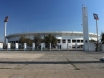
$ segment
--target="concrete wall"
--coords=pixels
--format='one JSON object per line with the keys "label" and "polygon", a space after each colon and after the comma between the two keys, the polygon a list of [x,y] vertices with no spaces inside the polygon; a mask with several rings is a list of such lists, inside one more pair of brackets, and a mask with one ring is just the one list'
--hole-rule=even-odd
{"label": "concrete wall", "polygon": [[89,43],[89,51],[95,51],[95,44],[93,43]]}
{"label": "concrete wall", "polygon": [[102,44],[102,51],[104,51],[104,44]]}
{"label": "concrete wall", "polygon": [[86,43],[85,42],[84,51],[89,51],[89,45],[90,44]]}

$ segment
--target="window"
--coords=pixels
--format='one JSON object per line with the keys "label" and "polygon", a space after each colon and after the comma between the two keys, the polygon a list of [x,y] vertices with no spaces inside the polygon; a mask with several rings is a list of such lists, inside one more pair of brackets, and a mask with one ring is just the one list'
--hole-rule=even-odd
{"label": "window", "polygon": [[81,40],[81,43],[83,43],[83,40]]}
{"label": "window", "polygon": [[72,40],[68,39],[68,43],[71,43],[71,41]]}
{"label": "window", "polygon": [[60,40],[58,38],[57,43],[60,43]]}
{"label": "window", "polygon": [[13,41],[12,42],[13,44]]}
{"label": "window", "polygon": [[76,40],[72,40],[72,43],[76,43]]}
{"label": "window", "polygon": [[66,40],[64,39],[63,38],[62,43],[66,43]]}
{"label": "window", "polygon": [[15,42],[18,43],[18,41]]}
{"label": "window", "polygon": [[80,40],[77,40],[77,43],[80,43]]}

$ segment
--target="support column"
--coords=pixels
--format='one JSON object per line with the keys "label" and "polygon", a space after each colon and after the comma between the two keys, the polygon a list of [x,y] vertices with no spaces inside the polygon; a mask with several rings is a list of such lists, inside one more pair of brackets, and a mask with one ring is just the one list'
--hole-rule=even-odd
{"label": "support column", "polygon": [[69,44],[67,42],[67,52],[69,49]]}
{"label": "support column", "polygon": [[60,45],[58,45],[58,48],[60,52]]}
{"label": "support column", "polygon": [[8,43],[7,46],[7,50],[10,50],[11,48],[11,43]]}
{"label": "support column", "polygon": [[3,43],[0,43],[0,50],[3,50]]}
{"label": "support column", "polygon": [[24,52],[26,50],[27,46],[26,42],[25,44],[24,42]]}
{"label": "support column", "polygon": [[83,45],[84,43],[83,47],[84,45],[84,50],[89,50],[89,45],[87,45],[89,42],[89,36],[88,23],[88,18],[87,7],[86,6],[82,6],[82,20],[83,32]]}
{"label": "support column", "polygon": [[43,48],[43,43],[41,43],[41,52]]}
{"label": "support column", "polygon": [[98,30],[97,19],[96,21],[96,26],[97,38],[97,44],[96,49],[98,52],[99,47],[98,49]]}
{"label": "support column", "polygon": [[68,40],[67,42],[68,39],[66,39],[66,43],[68,43]]}
{"label": "support column", "polygon": [[72,39],[70,39],[71,41],[71,50],[72,48]]}
{"label": "support column", "polygon": [[7,22],[4,22],[4,48],[6,48],[6,28]]}
{"label": "support column", "polygon": [[17,51],[19,46],[18,43],[15,43],[15,50]]}
{"label": "support column", "polygon": [[60,49],[62,49],[62,38],[61,40],[61,45],[60,43],[61,47]]}
{"label": "support column", "polygon": [[50,44],[50,52],[51,50],[51,42]]}
{"label": "support column", "polygon": [[35,43],[32,43],[32,51],[34,51],[35,47]]}
{"label": "support column", "polygon": [[4,22],[4,48],[6,48],[6,27],[8,20],[8,16],[6,16]]}
{"label": "support column", "polygon": [[75,43],[76,50],[77,52],[77,43]]}

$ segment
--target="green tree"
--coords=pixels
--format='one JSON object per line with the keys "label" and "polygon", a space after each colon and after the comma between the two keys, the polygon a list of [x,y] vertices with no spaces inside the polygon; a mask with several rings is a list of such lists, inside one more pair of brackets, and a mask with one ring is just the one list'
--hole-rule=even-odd
{"label": "green tree", "polygon": [[101,36],[101,41],[103,45],[104,43],[104,33],[102,33]]}
{"label": "green tree", "polygon": [[39,36],[41,35],[35,35],[34,38],[33,42],[34,42],[36,47],[38,47],[42,41],[41,37]]}
{"label": "green tree", "polygon": [[44,36],[44,40],[43,40],[46,45],[47,48],[49,48],[49,43],[50,45],[50,42],[52,47],[57,44],[57,40],[55,36],[51,34],[46,35],[48,36]]}
{"label": "green tree", "polygon": [[19,40],[22,46],[25,44],[23,43],[27,43],[27,46],[32,46],[32,42],[33,42],[31,39],[27,38],[24,37],[26,36],[21,36],[21,38]]}
{"label": "green tree", "polygon": [[23,46],[23,45],[26,41],[26,40],[25,36],[21,36],[21,38],[19,40],[22,46]]}
{"label": "green tree", "polygon": [[27,47],[28,46],[32,46],[33,41],[29,38],[26,38]]}

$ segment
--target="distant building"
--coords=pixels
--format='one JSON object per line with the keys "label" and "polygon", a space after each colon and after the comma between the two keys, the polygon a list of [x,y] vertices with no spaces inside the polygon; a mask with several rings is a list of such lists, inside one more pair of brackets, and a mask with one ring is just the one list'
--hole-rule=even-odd
{"label": "distant building", "polygon": [[[61,32],[58,31],[54,32],[38,32],[28,33],[24,33],[12,34],[5,37],[7,38],[9,43],[13,43],[13,44],[17,43],[21,43],[19,42],[19,38],[22,36],[26,36],[26,38],[28,38],[33,39],[34,37],[34,35],[40,35],[42,39],[45,35],[51,34],[56,36],[57,40],[57,45],[59,45],[61,49],[66,49],[68,46],[70,48],[75,47],[76,42],[78,46],[79,45],[83,45],[83,32],[79,32],[71,31],[73,32],[69,31],[59,31]],[[97,38],[97,34],[91,33],[89,33],[89,40],[95,40],[96,42]]]}

